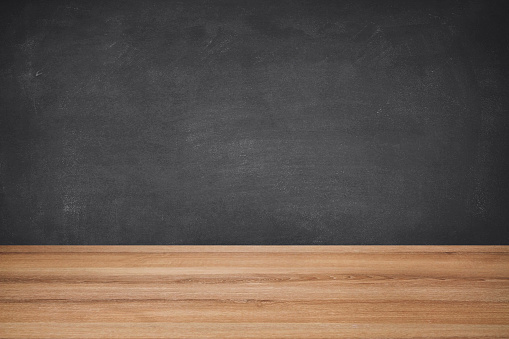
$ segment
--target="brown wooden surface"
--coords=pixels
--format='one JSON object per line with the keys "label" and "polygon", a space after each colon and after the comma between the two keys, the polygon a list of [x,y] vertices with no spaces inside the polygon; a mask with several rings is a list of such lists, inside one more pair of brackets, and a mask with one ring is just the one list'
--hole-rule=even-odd
{"label": "brown wooden surface", "polygon": [[409,338],[509,338],[509,247],[498,246],[184,246],[0,246],[0,338],[84,338],[89,337],[154,338]]}

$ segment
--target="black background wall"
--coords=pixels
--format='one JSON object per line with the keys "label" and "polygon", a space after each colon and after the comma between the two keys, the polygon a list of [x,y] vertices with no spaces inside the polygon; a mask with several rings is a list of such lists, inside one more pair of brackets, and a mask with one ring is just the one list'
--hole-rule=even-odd
{"label": "black background wall", "polygon": [[505,1],[480,1],[63,1],[17,1],[3,5],[0,59],[0,244],[509,244],[509,104],[509,34]]}

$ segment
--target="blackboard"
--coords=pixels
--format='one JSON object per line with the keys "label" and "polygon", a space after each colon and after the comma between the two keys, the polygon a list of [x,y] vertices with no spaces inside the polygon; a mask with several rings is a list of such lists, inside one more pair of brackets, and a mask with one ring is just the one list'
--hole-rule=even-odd
{"label": "blackboard", "polygon": [[16,1],[2,4],[0,64],[0,244],[509,244],[509,34],[505,1],[262,1],[258,0],[206,1]]}

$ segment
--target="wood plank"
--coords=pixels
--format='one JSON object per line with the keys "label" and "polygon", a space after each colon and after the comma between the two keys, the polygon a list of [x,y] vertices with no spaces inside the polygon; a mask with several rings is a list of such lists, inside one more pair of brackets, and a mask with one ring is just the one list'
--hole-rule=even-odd
{"label": "wood plank", "polygon": [[131,338],[332,338],[509,338],[509,246],[0,246],[0,338],[93,338],[108,337]]}

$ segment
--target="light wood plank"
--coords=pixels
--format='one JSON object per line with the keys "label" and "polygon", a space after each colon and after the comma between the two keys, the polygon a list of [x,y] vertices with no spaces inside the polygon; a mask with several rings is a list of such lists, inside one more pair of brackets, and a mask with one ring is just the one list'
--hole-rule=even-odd
{"label": "light wood plank", "polygon": [[85,337],[154,338],[332,338],[509,338],[509,247],[503,246],[0,246],[0,338],[81,338]]}

